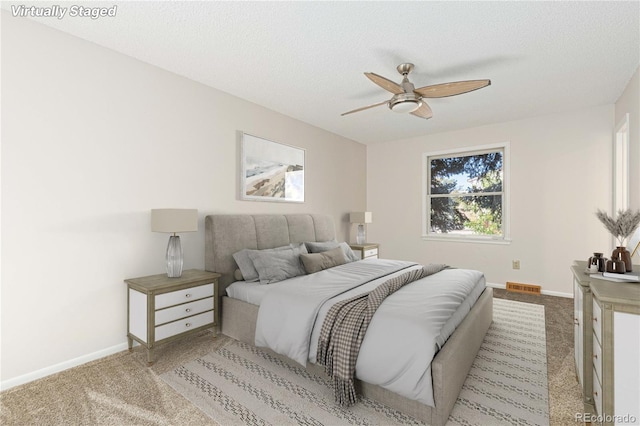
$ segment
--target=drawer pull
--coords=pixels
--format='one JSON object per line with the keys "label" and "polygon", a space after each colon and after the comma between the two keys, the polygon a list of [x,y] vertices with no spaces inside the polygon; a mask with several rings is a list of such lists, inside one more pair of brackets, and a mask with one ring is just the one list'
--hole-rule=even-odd
{"label": "drawer pull", "polygon": [[598,392],[596,391],[594,391],[594,396],[598,397],[596,396],[598,396]]}
{"label": "drawer pull", "polygon": [[191,310],[192,309],[188,308],[185,310],[187,313],[191,312]]}
{"label": "drawer pull", "polygon": [[599,355],[595,354],[592,356],[596,359],[598,359],[598,356]]}
{"label": "drawer pull", "polygon": [[574,318],[574,325],[580,325],[578,318]]}
{"label": "drawer pull", "polygon": [[190,298],[191,296],[192,295],[188,293],[186,294],[185,295],[186,298]]}
{"label": "drawer pull", "polygon": [[191,326],[191,323],[186,323],[185,325],[187,328]]}
{"label": "drawer pull", "polygon": [[595,318],[594,316],[593,321],[596,322],[598,321],[596,316]]}

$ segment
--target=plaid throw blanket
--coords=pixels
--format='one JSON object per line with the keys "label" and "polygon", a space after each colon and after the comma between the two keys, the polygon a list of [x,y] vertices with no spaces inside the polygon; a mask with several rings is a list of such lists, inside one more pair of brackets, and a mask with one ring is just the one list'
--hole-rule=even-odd
{"label": "plaid throw blanket", "polygon": [[407,284],[445,269],[447,265],[437,264],[430,264],[421,268],[401,274],[382,283],[371,292],[356,296],[334,304],[330,309],[322,325],[317,352],[317,362],[325,367],[325,372],[332,377],[336,402],[343,406],[353,405],[357,400],[354,381],[355,377],[355,367],[360,347],[369,324],[375,312],[385,298]]}

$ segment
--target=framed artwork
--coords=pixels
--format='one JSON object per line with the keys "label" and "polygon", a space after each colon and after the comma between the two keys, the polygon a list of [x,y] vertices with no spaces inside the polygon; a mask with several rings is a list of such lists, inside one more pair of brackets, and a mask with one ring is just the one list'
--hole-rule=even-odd
{"label": "framed artwork", "polygon": [[293,202],[304,203],[304,184],[305,150],[300,148],[274,142],[248,134],[242,132],[241,151],[241,199],[258,201]]}

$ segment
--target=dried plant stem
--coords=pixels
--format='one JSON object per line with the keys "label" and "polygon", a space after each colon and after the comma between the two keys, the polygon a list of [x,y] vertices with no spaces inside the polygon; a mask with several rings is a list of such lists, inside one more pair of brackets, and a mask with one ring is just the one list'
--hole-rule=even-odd
{"label": "dried plant stem", "polygon": [[631,236],[636,229],[640,224],[640,210],[636,211],[635,212],[629,209],[625,210],[619,210],[616,219],[614,219],[605,212],[599,209],[598,210],[596,215],[606,228],[619,242],[619,246],[623,246],[626,239]]}

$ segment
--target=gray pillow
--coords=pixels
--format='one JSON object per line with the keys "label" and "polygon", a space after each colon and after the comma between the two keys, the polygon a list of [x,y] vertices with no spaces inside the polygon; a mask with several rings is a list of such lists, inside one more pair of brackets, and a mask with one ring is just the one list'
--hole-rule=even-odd
{"label": "gray pillow", "polygon": [[270,252],[296,248],[302,249],[305,254],[307,251],[303,243],[296,243],[285,246],[269,249],[260,250],[244,249],[233,254],[233,257],[237,264],[241,274],[245,281],[250,282],[254,282],[259,280],[259,275],[249,255],[250,252]]}
{"label": "gray pillow", "polygon": [[353,251],[346,242],[339,243],[335,241],[319,242],[305,242],[305,245],[309,253],[320,253],[337,247],[341,247],[343,251],[346,258],[347,262],[351,262],[356,261],[360,259]]}
{"label": "gray pillow", "polygon": [[269,284],[306,274],[300,262],[301,248],[287,248],[283,250],[263,251],[253,250],[248,253],[260,279],[260,284]]}
{"label": "gray pillow", "polygon": [[313,273],[347,263],[347,260],[342,247],[338,246],[333,249],[327,250],[319,253],[305,254],[301,254],[300,257],[305,270],[309,274]]}
{"label": "gray pillow", "polygon": [[267,251],[250,251],[249,255],[259,276],[260,284],[270,284],[290,278],[306,274],[300,260],[301,253],[307,253],[305,248],[303,252],[303,246],[299,248],[288,248],[283,250]]}

